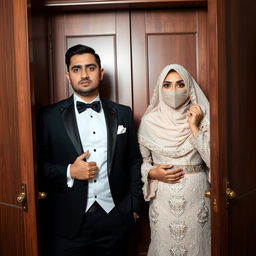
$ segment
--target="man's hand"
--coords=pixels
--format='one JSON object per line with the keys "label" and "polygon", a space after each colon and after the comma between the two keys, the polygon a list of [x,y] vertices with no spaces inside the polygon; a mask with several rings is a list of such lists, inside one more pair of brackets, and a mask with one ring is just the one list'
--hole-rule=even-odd
{"label": "man's hand", "polygon": [[70,174],[72,178],[80,180],[86,180],[90,179],[95,178],[98,172],[98,167],[96,166],[96,162],[88,162],[83,160],[89,155],[89,151],[86,151],[86,152],[77,157],[73,164],[71,164],[70,169]]}
{"label": "man's hand", "polygon": [[173,169],[169,169],[173,166],[167,165],[160,165],[150,170],[148,175],[150,179],[154,179],[167,183],[172,184],[179,183],[181,178],[185,177],[184,176],[184,174],[183,169],[179,168]]}

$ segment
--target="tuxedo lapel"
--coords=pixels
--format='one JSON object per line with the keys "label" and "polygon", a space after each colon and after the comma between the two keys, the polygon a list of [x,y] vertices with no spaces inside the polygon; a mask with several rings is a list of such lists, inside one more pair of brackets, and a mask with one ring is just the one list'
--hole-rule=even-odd
{"label": "tuxedo lapel", "polygon": [[114,155],[116,145],[117,133],[117,114],[116,109],[113,108],[112,104],[104,100],[102,100],[102,105],[105,116],[107,131],[107,162],[108,166],[107,170],[109,175],[110,175],[110,171],[112,166],[112,163]]}
{"label": "tuxedo lapel", "polygon": [[79,155],[81,155],[83,153],[83,149],[82,147],[78,129],[76,120],[75,115],[74,105],[73,96],[71,96],[67,101],[68,104],[67,105],[63,107],[62,116],[63,122],[68,135],[74,146],[78,154]]}

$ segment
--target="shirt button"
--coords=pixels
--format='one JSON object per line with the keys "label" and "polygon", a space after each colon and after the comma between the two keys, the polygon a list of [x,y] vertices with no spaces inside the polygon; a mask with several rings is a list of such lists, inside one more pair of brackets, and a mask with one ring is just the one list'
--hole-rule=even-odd
{"label": "shirt button", "polygon": [[95,195],[95,198],[97,198],[97,195]]}
{"label": "shirt button", "polygon": [[96,180],[94,180],[94,183],[96,183]]}
{"label": "shirt button", "polygon": [[93,149],[94,152],[96,152],[96,149]]}
{"label": "shirt button", "polygon": [[92,114],[90,117],[93,118]]}
{"label": "shirt button", "polygon": [[93,130],[93,134],[96,134],[95,130],[94,132]]}

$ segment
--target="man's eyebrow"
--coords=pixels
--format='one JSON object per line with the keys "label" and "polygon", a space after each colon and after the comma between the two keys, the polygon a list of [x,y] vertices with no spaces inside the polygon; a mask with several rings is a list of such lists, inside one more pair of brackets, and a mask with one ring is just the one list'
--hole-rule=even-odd
{"label": "man's eyebrow", "polygon": [[70,68],[72,69],[77,68],[81,68],[83,66],[81,65],[75,65]]}
{"label": "man's eyebrow", "polygon": [[91,64],[84,65],[87,67],[94,66],[96,67],[97,65],[93,63]]}
{"label": "man's eyebrow", "polygon": [[[80,68],[84,65],[75,65],[71,67],[71,69],[76,68]],[[92,63],[90,64],[86,64],[85,66],[86,68],[91,66],[95,66],[96,68],[96,64]]]}

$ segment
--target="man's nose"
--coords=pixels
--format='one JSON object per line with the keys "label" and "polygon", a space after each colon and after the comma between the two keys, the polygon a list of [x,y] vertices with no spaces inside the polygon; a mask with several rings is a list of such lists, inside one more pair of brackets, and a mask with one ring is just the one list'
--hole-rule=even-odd
{"label": "man's nose", "polygon": [[82,79],[83,78],[87,78],[88,77],[88,73],[86,69],[82,69],[81,74]]}

